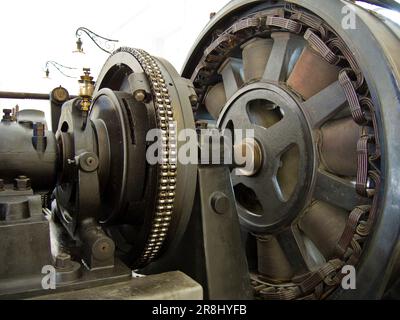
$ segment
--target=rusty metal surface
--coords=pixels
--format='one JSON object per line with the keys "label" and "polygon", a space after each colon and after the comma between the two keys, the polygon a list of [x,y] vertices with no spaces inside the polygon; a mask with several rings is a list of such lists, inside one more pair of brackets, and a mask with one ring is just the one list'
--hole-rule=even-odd
{"label": "rusty metal surface", "polygon": [[288,86],[301,95],[306,100],[326,87],[337,80],[340,68],[334,65],[329,63],[311,48],[307,46],[303,51],[289,77],[287,82]]}
{"label": "rusty metal surface", "polygon": [[347,211],[320,201],[315,201],[308,209],[300,219],[299,227],[316,245],[327,260],[333,257],[340,237],[344,230],[348,214]]}
{"label": "rusty metal surface", "polygon": [[355,177],[357,173],[357,143],[360,137],[361,129],[353,120],[352,118],[344,118],[342,119],[334,120],[325,125],[321,129],[320,152],[321,160],[328,171],[335,173],[341,176],[348,176]]}
{"label": "rusty metal surface", "polygon": [[272,236],[259,236],[257,238],[258,272],[261,274],[262,278],[266,278],[268,280],[278,282],[290,281],[293,276],[293,271],[291,266],[276,237]]}
{"label": "rusty metal surface", "polygon": [[258,38],[254,38],[242,45],[242,52],[244,76],[244,82],[248,82],[252,80],[260,79],[263,75],[264,70],[269,57],[271,52],[273,41],[270,39]]}

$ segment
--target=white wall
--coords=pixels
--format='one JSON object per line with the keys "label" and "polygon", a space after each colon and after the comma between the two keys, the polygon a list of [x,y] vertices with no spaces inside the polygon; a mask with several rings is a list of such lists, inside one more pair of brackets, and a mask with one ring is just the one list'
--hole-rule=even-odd
{"label": "white wall", "polygon": [[[91,1],[74,0],[62,1],[39,0],[35,1],[23,0],[5,0],[1,2],[0,21],[0,37],[1,41],[0,62],[0,91],[21,91],[46,93],[51,91],[55,86],[62,85],[68,89],[71,94],[76,94],[78,89],[77,80],[64,77],[54,68],[50,68],[50,79],[44,79],[44,65],[47,60],[54,60],[62,64],[81,68],[84,64],[91,67],[94,76],[96,77],[108,55],[98,49],[86,35],[82,36],[83,45],[86,55],[72,54],[75,44],[75,30],[80,26],[84,26],[106,37],[120,40],[118,46],[129,46],[144,49],[150,53],[167,59],[180,71],[189,50],[200,32],[209,20],[209,14],[222,8],[229,0],[177,0],[167,1],[157,0],[139,1],[135,0]],[[12,108],[17,102],[21,108],[39,108],[49,113],[49,103],[45,101],[13,100],[0,99],[0,109]],[[70,75],[79,75],[78,71],[71,71]]]}
{"label": "white wall", "polygon": [[[120,39],[119,46],[128,46],[145,49],[152,54],[166,58],[180,71],[187,54],[198,35],[209,20],[209,14],[222,8],[229,0],[140,0],[115,0],[111,1],[77,0],[64,1],[36,0],[3,0],[1,4],[0,17],[0,91],[21,91],[47,93],[60,84],[68,89],[71,94],[77,94],[78,87],[76,80],[63,77],[56,69],[51,69],[50,80],[43,78],[43,70],[46,60],[54,60],[62,64],[81,68],[83,65],[91,67],[95,79],[108,55],[98,49],[84,34],[82,38],[85,55],[73,54],[76,39],[75,30],[80,26],[84,26],[106,37]],[[49,103],[45,101],[13,100],[0,99],[0,109],[12,108],[17,102],[21,108],[40,108],[48,113]],[[396,21],[400,21],[400,14],[383,10],[379,13],[386,14]],[[78,76],[79,71],[71,73]]]}

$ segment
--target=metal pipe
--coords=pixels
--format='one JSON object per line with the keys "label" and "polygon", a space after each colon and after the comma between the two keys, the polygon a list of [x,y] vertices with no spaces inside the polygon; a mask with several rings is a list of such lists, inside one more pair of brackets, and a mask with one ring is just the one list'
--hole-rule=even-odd
{"label": "metal pipe", "polygon": [[[16,92],[0,91],[0,99],[24,99],[43,100],[50,100],[51,96],[51,94],[50,93],[46,94],[40,93],[34,93],[20,92]],[[76,98],[76,96],[70,96],[71,99]]]}

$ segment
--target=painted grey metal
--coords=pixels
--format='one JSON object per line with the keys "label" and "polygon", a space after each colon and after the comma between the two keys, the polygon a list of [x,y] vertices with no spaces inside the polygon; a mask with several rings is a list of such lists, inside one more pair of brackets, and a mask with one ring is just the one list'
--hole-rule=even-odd
{"label": "painted grey metal", "polygon": [[264,76],[263,74],[263,79],[271,81],[284,81],[287,77],[291,70],[288,70],[290,66],[289,61],[290,57],[295,53],[300,53],[305,45],[305,40],[301,37],[297,35],[291,33],[285,32],[277,32],[272,34],[274,41],[270,55],[266,66]]}
{"label": "painted grey metal", "polygon": [[[230,176],[229,169],[225,166],[201,166],[198,171],[200,203],[202,210],[202,214],[201,219],[202,223],[207,284],[207,298],[212,299],[250,299],[252,296],[252,292],[245,253],[241,245],[241,239],[239,223],[235,205],[233,191],[229,176]],[[216,195],[222,196],[223,193],[229,200],[225,213],[216,212],[212,204]]]}
{"label": "painted grey metal", "polygon": [[42,100],[49,100],[50,98],[50,94],[34,93],[20,92],[0,91],[0,98],[9,99],[23,99]]}
{"label": "painted grey metal", "polygon": [[364,197],[359,196],[356,192],[353,184],[348,181],[349,180],[342,179],[323,170],[318,170],[316,180],[316,184],[314,197],[319,200],[321,200],[331,204],[350,211],[354,209],[357,205],[364,204],[368,204],[368,199]]}
{"label": "painted grey metal", "polygon": [[317,128],[326,121],[326,120],[345,107],[346,102],[346,98],[344,94],[343,90],[338,81],[336,81],[315,95],[305,101],[302,105],[303,110],[308,114],[310,123],[313,128]]}
{"label": "painted grey metal", "polygon": [[[386,22],[383,18],[349,1],[290,0],[289,2],[303,6],[318,15],[332,27],[345,42],[360,63],[361,68],[370,89],[374,103],[377,107],[378,120],[383,122],[379,130],[382,148],[382,172],[385,177],[382,190],[379,195],[381,203],[375,229],[365,250],[358,269],[356,290],[338,290],[333,297],[340,298],[381,298],[384,291],[399,252],[398,244],[400,228],[399,202],[400,196],[400,171],[396,169],[400,160],[400,143],[399,139],[400,107],[400,55],[398,55],[399,27],[395,24]],[[248,13],[262,10],[267,7],[280,6],[283,2],[272,3],[264,0],[235,0],[230,2],[213,17],[201,33],[190,51],[182,71],[184,77],[190,78],[195,68],[211,38],[213,30],[226,28],[234,16],[244,12]],[[343,16],[342,11],[343,5],[348,5],[354,9],[356,14],[356,29],[343,29],[341,23]]]}
{"label": "painted grey metal", "polygon": [[[339,1],[327,1],[322,8],[320,1],[310,0],[292,1],[303,6],[319,15],[336,30],[352,51],[358,61],[363,61],[360,65],[369,87],[375,104],[377,108],[377,113],[383,125],[380,129],[382,152],[382,171],[386,178],[380,196],[381,203],[375,229],[358,268],[356,290],[339,290],[336,296],[343,299],[359,298],[378,298],[382,296],[390,276],[393,265],[398,254],[398,247],[400,219],[399,209],[400,189],[400,172],[396,167],[400,160],[400,142],[398,138],[400,134],[399,124],[400,120],[400,91],[399,87],[400,75],[400,57],[397,51],[398,39],[395,34],[376,17],[360,7],[349,4],[356,11],[356,29],[342,29],[340,23],[342,16],[341,10],[344,4]],[[370,41],[376,41],[377,46],[372,46]]]}
{"label": "painted grey metal", "polygon": [[[0,98],[5,99],[17,99],[46,100],[50,100],[51,96],[51,92],[50,94],[42,93],[38,93],[18,92],[4,91],[0,91]],[[71,98],[75,98],[77,97],[73,95],[69,97]]]}
{"label": "painted grey metal", "polygon": [[0,178],[11,184],[12,180],[21,174],[30,178],[32,187],[37,191],[49,191],[54,185],[56,178],[57,156],[57,146],[56,141],[52,132],[47,130],[44,133],[44,150],[37,149],[34,142],[34,128],[36,123],[45,124],[44,113],[36,110],[23,110],[18,113],[16,121],[0,122]]}
{"label": "painted grey metal", "polygon": [[42,268],[43,266],[52,264],[50,248],[49,224],[42,214],[42,203],[40,195],[33,195],[32,190],[28,191],[22,191],[14,190],[13,185],[5,185],[5,191],[0,192],[0,296],[6,294],[21,290],[26,291],[41,288]]}
{"label": "painted grey metal", "polygon": [[[238,204],[238,211],[240,222],[244,227],[251,231],[259,234],[264,232],[281,230],[287,223],[293,220],[304,205],[308,197],[308,192],[307,188],[311,182],[314,168],[309,164],[314,155],[311,139],[307,124],[300,106],[300,102],[283,87],[264,82],[249,85],[238,91],[227,103],[221,113],[217,123],[218,127],[226,130],[231,122],[234,128],[254,130],[254,138],[260,143],[263,155],[262,168],[256,175],[249,177],[241,175],[231,174],[233,186],[244,185],[253,189],[263,209],[263,214],[258,214]],[[286,151],[295,146],[299,149],[299,160],[298,181],[296,187],[290,195],[285,196],[277,181],[277,173],[281,163],[281,157]],[[284,117],[269,128],[264,126],[253,119],[249,110],[251,102],[261,102],[266,109],[270,103],[278,107]]]}
{"label": "painted grey metal", "polygon": [[50,295],[45,295],[31,299],[38,300],[203,300],[203,289],[198,283],[180,271],[172,271],[164,273],[135,278],[117,283],[113,284],[73,291],[73,292],[58,293]]}

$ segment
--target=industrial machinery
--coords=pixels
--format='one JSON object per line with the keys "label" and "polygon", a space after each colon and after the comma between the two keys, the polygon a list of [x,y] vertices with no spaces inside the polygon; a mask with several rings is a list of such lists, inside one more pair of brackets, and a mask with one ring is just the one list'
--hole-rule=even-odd
{"label": "industrial machinery", "polygon": [[[73,98],[61,87],[52,91],[52,131],[48,127],[41,112],[5,109],[0,129],[0,298],[177,298],[238,299],[373,299],[398,297],[398,239],[400,228],[400,172],[397,167],[400,159],[399,129],[400,117],[400,58],[398,54],[400,27],[355,3],[344,1],[291,0],[287,1],[238,0],[231,2],[212,18],[192,48],[181,75],[164,59],[151,56],[144,50],[123,47],[111,53],[95,82],[87,69],[79,81],[80,95]],[[197,162],[182,162],[178,156],[190,140],[179,136],[185,130],[196,131]],[[55,272],[55,290],[43,287],[44,266]],[[356,271],[356,286],[348,289],[341,285],[349,266]],[[167,279],[176,286],[156,294],[153,283],[161,284]],[[231,155],[232,163],[209,161],[211,152],[221,156]],[[224,140],[228,133],[234,138],[230,149],[223,143],[209,144],[209,139]],[[247,129],[254,133],[252,140],[237,134]],[[157,162],[148,161],[155,145]],[[246,165],[237,161],[237,154],[245,155]],[[391,0],[377,3],[393,9]],[[131,270],[147,276],[133,279]],[[351,24],[343,23],[346,14],[351,14]]]}

